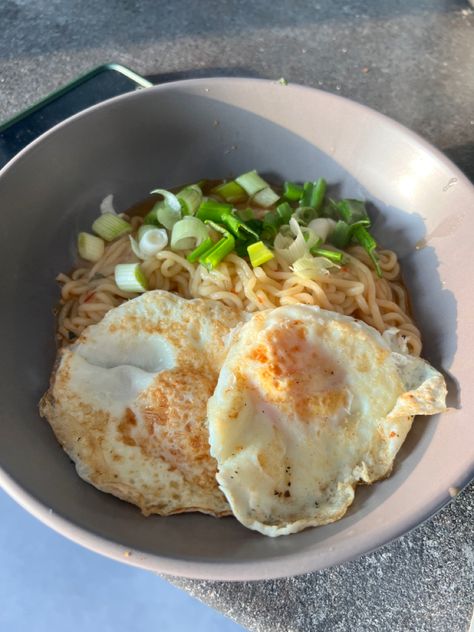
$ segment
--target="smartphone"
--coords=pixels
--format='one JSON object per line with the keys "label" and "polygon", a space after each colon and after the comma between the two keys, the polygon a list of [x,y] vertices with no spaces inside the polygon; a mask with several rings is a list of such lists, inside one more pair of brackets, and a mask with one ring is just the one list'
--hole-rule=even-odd
{"label": "smartphone", "polygon": [[151,82],[122,65],[111,63],[96,68],[65,86],[11,119],[0,124],[0,169],[23,148],[43,133],[58,123],[79,112],[106,99],[139,89],[153,86]]}

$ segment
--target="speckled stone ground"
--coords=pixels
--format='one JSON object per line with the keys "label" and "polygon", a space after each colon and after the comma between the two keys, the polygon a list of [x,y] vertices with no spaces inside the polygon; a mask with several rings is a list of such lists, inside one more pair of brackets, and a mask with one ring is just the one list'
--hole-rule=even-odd
{"label": "speckled stone ground", "polygon": [[[95,65],[110,61],[122,62],[156,82],[185,77],[220,75],[239,75],[286,79],[336,92],[374,107],[419,132],[444,151],[474,180],[474,10],[463,0],[354,0],[347,2],[296,0],[289,2],[262,0],[214,0],[170,2],[159,0],[82,0],[1,0],[0,7],[0,119],[4,119]],[[281,632],[301,631],[346,632],[366,631],[467,632],[472,609],[474,564],[472,507],[474,494],[473,485],[434,518],[400,540],[354,562],[315,574],[284,580],[237,584],[173,580],[192,594],[238,620],[250,630]]]}
{"label": "speckled stone ground", "polygon": [[287,579],[241,583],[196,581],[173,578],[173,582],[207,603],[221,610],[250,630],[257,632],[385,632],[415,632],[467,632],[471,614],[474,589],[474,552],[472,547],[473,487],[455,502],[446,507],[433,519],[399,540],[353,562],[320,572]]}

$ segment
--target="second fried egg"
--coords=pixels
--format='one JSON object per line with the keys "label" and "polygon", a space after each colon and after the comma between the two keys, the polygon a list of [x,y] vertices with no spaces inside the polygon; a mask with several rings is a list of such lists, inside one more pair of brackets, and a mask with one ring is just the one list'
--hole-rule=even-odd
{"label": "second fried egg", "polygon": [[208,412],[211,453],[218,463],[217,480],[238,520],[248,527],[270,536],[289,534],[310,526],[326,524],[341,518],[353,500],[355,487],[359,482],[370,483],[389,474],[395,457],[411,426],[414,414],[435,414],[445,409],[446,389],[443,376],[424,361],[393,350],[386,339],[373,328],[352,318],[310,306],[294,305],[256,314],[234,333],[230,350],[223,365],[215,392],[208,405]]}

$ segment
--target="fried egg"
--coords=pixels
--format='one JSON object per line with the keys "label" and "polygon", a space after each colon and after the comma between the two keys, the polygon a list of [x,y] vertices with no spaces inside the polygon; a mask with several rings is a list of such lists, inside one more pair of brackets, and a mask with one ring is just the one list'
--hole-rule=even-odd
{"label": "fried egg", "polygon": [[445,410],[446,387],[443,376],[424,361],[393,349],[389,339],[361,321],[311,306],[293,305],[258,313],[235,330],[229,352],[222,367],[216,389],[208,405],[208,413],[211,454],[218,463],[217,480],[236,517],[243,525],[269,536],[278,536],[297,532],[307,527],[330,523],[342,517],[353,500],[357,483],[371,483],[390,474],[395,457],[411,426],[414,414],[429,415]]}
{"label": "fried egg", "polygon": [[60,351],[50,388],[40,404],[41,414],[47,418],[61,444],[75,464],[79,475],[97,488],[137,505],[145,515],[155,513],[164,515],[189,511],[199,511],[219,516],[230,513],[229,507],[216,482],[216,463],[209,453],[206,411],[208,398],[212,395],[227,348],[226,338],[232,328],[241,321],[241,312],[216,301],[198,299],[186,300],[168,292],[158,290],[144,294],[108,312],[102,321],[86,329],[75,344]]}

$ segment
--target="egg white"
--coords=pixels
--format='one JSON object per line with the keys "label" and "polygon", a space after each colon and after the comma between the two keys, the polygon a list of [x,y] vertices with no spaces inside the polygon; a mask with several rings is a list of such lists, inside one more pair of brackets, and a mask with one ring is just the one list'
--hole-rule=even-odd
{"label": "egg white", "polygon": [[200,511],[216,515],[230,514],[229,507],[215,480],[216,465],[209,453],[206,407],[217,381],[219,369],[225,357],[229,331],[241,320],[240,312],[215,301],[198,299],[187,300],[166,291],[153,291],[127,302],[109,312],[100,323],[87,328],[76,343],[60,351],[49,391],[41,402],[41,414],[47,418],[60,442],[73,461],[80,476],[101,490],[138,505],[145,514],[156,513],[164,515],[186,511]]}
{"label": "egg white", "polygon": [[370,483],[389,474],[395,457],[411,426],[414,414],[435,414],[445,409],[446,388],[442,375],[424,361],[392,350],[386,339],[375,329],[352,318],[310,306],[293,305],[255,314],[249,321],[236,329],[213,396],[208,402],[208,413],[211,454],[218,463],[217,480],[235,515],[241,523],[266,535],[276,536],[297,532],[307,527],[326,524],[342,517],[353,500],[355,486],[361,482]]}

